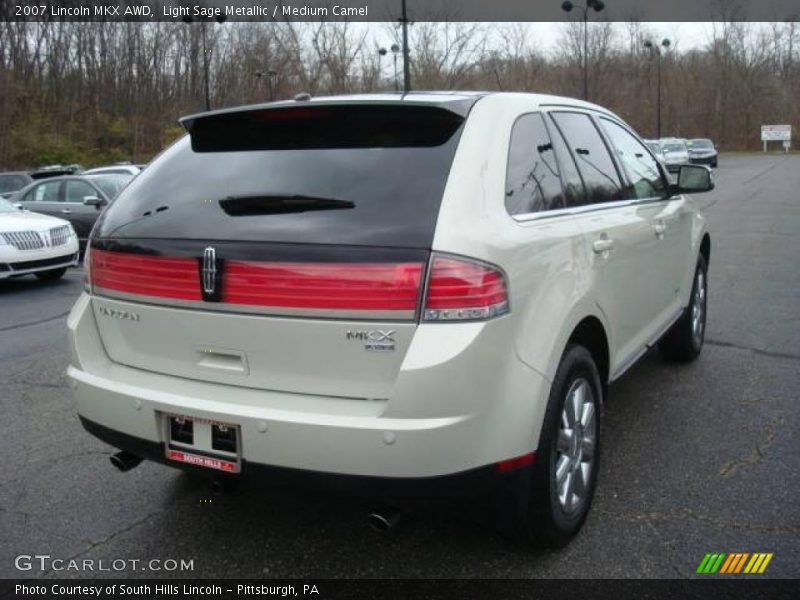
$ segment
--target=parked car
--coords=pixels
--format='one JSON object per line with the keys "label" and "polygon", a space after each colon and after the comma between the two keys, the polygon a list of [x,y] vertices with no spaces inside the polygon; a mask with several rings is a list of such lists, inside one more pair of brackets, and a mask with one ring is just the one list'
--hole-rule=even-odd
{"label": "parked car", "polygon": [[103,166],[92,168],[84,172],[84,174],[126,174],[134,176],[138,174],[142,169],[137,165],[129,164],[120,164]]}
{"label": "parked car", "polygon": [[78,238],[69,222],[57,218],[36,214],[21,210],[5,199],[0,199],[0,280],[34,273],[41,280],[54,280],[63,276],[68,267],[78,265]]}
{"label": "parked car", "polygon": [[659,141],[665,157],[664,161],[667,167],[670,172],[675,172],[679,171],[681,167],[690,163],[688,148],[684,140],[676,138],[666,138]]}
{"label": "parked car", "polygon": [[75,385],[79,417],[87,431],[121,450],[111,461],[123,471],[136,466],[143,458],[220,477],[241,475],[352,476],[384,490],[413,483],[491,482],[510,528],[534,543],[565,544],[583,524],[596,486],[604,404],[609,386],[656,343],[668,359],[687,362],[699,356],[704,341],[710,239],[703,216],[685,195],[713,188],[710,169],[683,165],[674,186],[644,143],[622,119],[602,107],[573,99],[531,94],[452,92],[337,97],[226,109],[182,118],[188,134],[150,163],[147,176],[135,178],[101,217],[92,236],[87,263],[88,289],[77,301],[68,320],[72,349],[68,374]]}
{"label": "parked car", "polygon": [[688,141],[687,145],[688,147],[690,161],[694,164],[707,164],[715,168],[718,166],[718,152],[712,140],[704,138],[696,138]]}
{"label": "parked car", "polygon": [[122,188],[133,178],[129,175],[121,175],[95,174],[93,175],[67,176],[54,177],[32,183],[16,193],[11,200],[25,209],[37,213],[61,217],[69,221],[77,233],[83,250],[94,224],[104,207],[112,202]]}
{"label": "parked car", "polygon": [[643,140],[647,146],[658,160],[664,165],[666,166],[666,158],[663,150],[659,141],[660,140],[649,140],[645,139],[647,140]]}
{"label": "parked car", "polygon": [[0,173],[0,198],[7,198],[11,196],[17,191],[32,182],[33,180],[27,172],[21,171],[15,172],[6,172]]}

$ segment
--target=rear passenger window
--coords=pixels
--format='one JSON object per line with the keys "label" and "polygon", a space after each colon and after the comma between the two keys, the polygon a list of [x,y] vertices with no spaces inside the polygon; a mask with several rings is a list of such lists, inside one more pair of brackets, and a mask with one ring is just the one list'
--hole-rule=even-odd
{"label": "rear passenger window", "polygon": [[619,176],[608,150],[599,132],[589,116],[583,113],[563,112],[553,112],[552,115],[563,135],[574,157],[586,188],[588,204],[624,200],[625,196]]}
{"label": "rear passenger window", "polygon": [[563,207],[562,186],[559,171],[552,144],[541,114],[526,114],[517,120],[512,128],[507,171],[505,201],[507,211],[512,215],[524,214]]}
{"label": "rear passenger window", "polygon": [[585,187],[573,158],[561,134],[551,121],[550,126],[552,133],[551,139],[561,170],[561,176],[564,189],[565,205],[571,207],[585,204]]}
{"label": "rear passenger window", "polygon": [[638,199],[655,198],[663,197],[666,187],[656,161],[642,143],[621,126],[614,122],[606,119],[601,119],[601,123],[617,153],[620,162],[623,166],[631,182],[630,197]]}

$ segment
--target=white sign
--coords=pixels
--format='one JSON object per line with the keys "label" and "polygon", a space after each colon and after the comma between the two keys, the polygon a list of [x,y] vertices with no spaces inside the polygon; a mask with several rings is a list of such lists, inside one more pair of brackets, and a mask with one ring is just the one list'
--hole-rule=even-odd
{"label": "white sign", "polygon": [[761,141],[791,141],[791,125],[761,125]]}

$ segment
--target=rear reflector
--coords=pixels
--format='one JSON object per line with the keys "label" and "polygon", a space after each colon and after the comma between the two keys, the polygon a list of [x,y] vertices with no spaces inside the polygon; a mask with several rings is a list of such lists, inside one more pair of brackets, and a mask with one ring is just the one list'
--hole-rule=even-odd
{"label": "rear reflector", "polygon": [[91,285],[94,290],[102,289],[136,295],[184,300],[202,300],[198,262],[195,258],[173,258],[105,251],[94,248],[90,250],[91,272]]}
{"label": "rear reflector", "polygon": [[226,260],[222,299],[224,303],[272,307],[308,309],[391,311],[416,311],[423,269],[423,263],[310,263],[254,262]]}
{"label": "rear reflector", "polygon": [[424,321],[478,320],[491,318],[507,313],[509,308],[507,287],[504,274],[497,268],[470,260],[439,256],[434,256],[430,272],[424,311]]}
{"label": "rear reflector", "polygon": [[520,469],[528,466],[534,464],[536,456],[535,452],[534,452],[496,463],[498,470],[503,473]]}

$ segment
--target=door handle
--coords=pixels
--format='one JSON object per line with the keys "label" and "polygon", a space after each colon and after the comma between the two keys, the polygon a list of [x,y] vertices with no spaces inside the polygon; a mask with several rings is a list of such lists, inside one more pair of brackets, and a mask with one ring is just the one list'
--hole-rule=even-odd
{"label": "door handle", "polygon": [[661,222],[657,222],[653,227],[655,234],[659,239],[663,237],[666,231],[667,227],[665,223]]}
{"label": "door handle", "polygon": [[59,211],[63,214],[71,214],[72,212],[72,210],[70,209],[62,209]]}
{"label": "door handle", "polygon": [[609,251],[613,248],[614,244],[614,240],[605,238],[601,238],[593,242],[593,251],[597,254],[601,254],[605,253]]}

